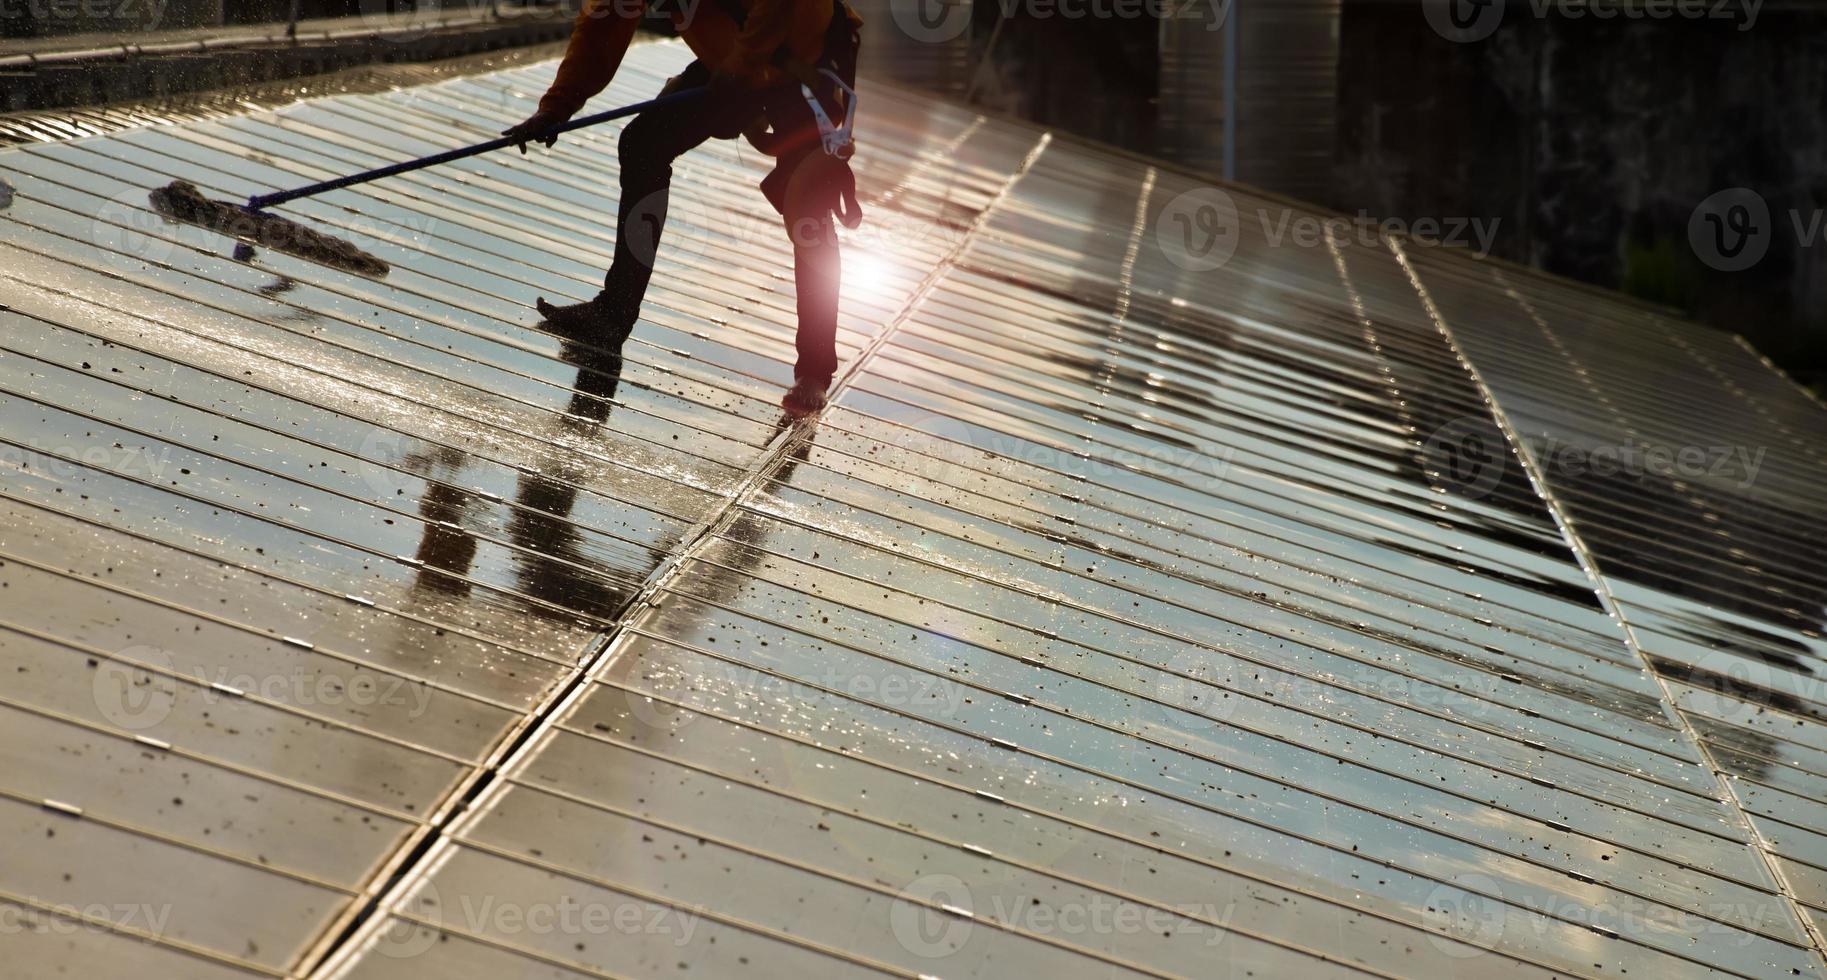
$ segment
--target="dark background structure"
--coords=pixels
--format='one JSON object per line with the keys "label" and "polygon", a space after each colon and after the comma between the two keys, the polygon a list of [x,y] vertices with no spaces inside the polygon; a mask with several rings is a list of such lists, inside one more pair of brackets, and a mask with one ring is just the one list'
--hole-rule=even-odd
{"label": "dark background structure", "polygon": [[[1818,389],[1827,379],[1827,254],[1820,217],[1827,204],[1827,136],[1820,111],[1827,79],[1827,9],[1815,4],[1763,3],[1752,19],[1701,19],[1576,16],[1580,4],[1503,3],[1502,21],[1487,37],[1457,41],[1441,35],[1418,0],[1236,0],[1223,11],[1240,22],[1237,178],[1357,215],[1382,218],[1497,221],[1494,254],[1658,303],[1746,337],[1791,374]],[[1221,169],[1224,31],[1206,31],[1207,11],[1195,4],[1168,21],[1071,18],[984,2],[973,9],[967,88],[974,101],[1036,121],[1203,168]],[[1709,266],[1688,244],[1695,209],[1718,190],[1747,187],[1766,200],[1771,216],[1765,257],[1749,269],[1725,272]]]}
{"label": "dark background structure", "polygon": [[[1819,110],[1827,82],[1827,10],[1809,3],[1704,4],[1706,17],[1647,16],[1641,2],[1498,0],[1495,26],[1454,40],[1435,27],[1451,0],[1185,0],[1132,6],[1140,15],[1111,15],[1112,4],[984,2],[931,6],[931,0],[856,0],[873,26],[865,53],[878,75],[963,96],[975,104],[1375,219],[1481,221],[1495,225],[1494,254],[1674,308],[1687,316],[1743,335],[1797,379],[1818,389],[1827,381],[1827,183],[1822,177],[1827,141]],[[114,72],[156,92],[261,80],[368,61],[417,60],[563,38],[575,0],[143,0],[106,5],[37,0],[9,6],[0,23],[0,49],[40,54],[78,41],[130,46],[179,32],[341,19],[378,28],[405,22],[411,39],[312,41],[310,58],[189,53],[148,80],[141,69]],[[1745,269],[1721,270],[1697,255],[1688,238],[1698,206],[1729,188],[1747,188],[1768,205],[1761,259]],[[89,77],[32,85],[49,67],[7,65],[8,109],[119,98],[123,91]],[[1235,119],[1225,122],[1225,56],[1236,24]],[[513,30],[429,30],[465,18],[506,19]],[[936,36],[916,25],[943,12],[961,26]],[[1237,142],[1227,173],[1225,134]]]}

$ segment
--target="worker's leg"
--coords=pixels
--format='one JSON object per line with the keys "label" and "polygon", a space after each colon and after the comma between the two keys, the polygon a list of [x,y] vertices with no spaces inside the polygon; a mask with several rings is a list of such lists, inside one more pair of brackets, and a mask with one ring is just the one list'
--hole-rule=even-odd
{"label": "worker's leg", "polygon": [[642,112],[622,130],[618,147],[621,172],[614,258],[604,280],[603,297],[614,317],[632,324],[637,315],[652,273],[668,211],[673,160],[713,136],[713,127],[726,118],[726,113],[707,98]]}
{"label": "worker's leg", "polygon": [[710,95],[652,108],[635,116],[621,131],[618,148],[621,173],[614,257],[605,279],[603,291],[591,302],[563,308],[540,301],[539,310],[554,331],[578,339],[619,342],[633,326],[652,273],[667,212],[673,160],[710,138],[729,138],[760,111],[759,95],[740,92]]}
{"label": "worker's leg", "polygon": [[784,403],[792,411],[814,411],[823,404],[824,394],[838,366],[835,344],[841,277],[841,254],[831,210],[836,199],[836,162],[817,149],[794,160],[784,196],[784,219],[794,252],[798,324],[796,343],[795,385]]}
{"label": "worker's leg", "polygon": [[841,274],[841,256],[833,222],[827,209],[821,216],[803,213],[788,218],[792,229],[798,316],[796,378],[818,378],[828,382],[838,367],[835,343]]}

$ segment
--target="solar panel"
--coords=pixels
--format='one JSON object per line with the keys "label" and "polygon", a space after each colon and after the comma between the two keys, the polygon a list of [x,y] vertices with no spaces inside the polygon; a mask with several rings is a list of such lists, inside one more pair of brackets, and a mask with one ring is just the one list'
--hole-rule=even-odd
{"label": "solar panel", "polygon": [[[882,84],[863,88],[859,180],[869,221],[848,241],[838,387],[817,421],[794,423],[775,404],[792,375],[794,312],[787,245],[755,184],[769,164],[740,143],[711,143],[675,166],[676,203],[642,320],[621,352],[564,344],[533,328],[532,299],[586,299],[611,254],[615,132],[582,131],[552,152],[479,158],[288,204],[393,264],[384,281],[330,271],[275,252],[235,262],[229,240],[153,216],[144,194],[179,176],[228,199],[483,138],[525,115],[553,68],[543,65],[0,151],[13,199],[0,252],[3,650],[0,905],[6,950],[31,973],[474,977],[1208,975],[1819,975],[1821,698],[1811,685],[1818,636],[1820,409],[1733,341],[1579,286],[1405,242],[1280,234],[1324,217],[1287,202]],[[1568,473],[1564,449],[1622,443],[1764,447],[1758,474],[1596,482]],[[640,99],[683,64],[684,48],[658,42],[633,49],[604,106]]]}

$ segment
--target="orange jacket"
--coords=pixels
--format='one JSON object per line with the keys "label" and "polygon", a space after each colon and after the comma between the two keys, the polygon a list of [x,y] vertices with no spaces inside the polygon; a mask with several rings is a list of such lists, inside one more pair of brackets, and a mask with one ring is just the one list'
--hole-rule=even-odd
{"label": "orange jacket", "polygon": [[[669,4],[674,25],[698,59],[713,70],[738,77],[749,84],[764,85],[784,80],[784,74],[771,64],[775,51],[784,45],[791,56],[811,64],[821,55],[833,7],[832,0],[734,0],[747,12],[742,28],[724,11],[721,0],[675,0]],[[540,101],[540,109],[573,114],[610,83],[640,22],[647,0],[585,0],[555,79]],[[854,26],[861,27],[861,19],[846,4],[845,11]]]}

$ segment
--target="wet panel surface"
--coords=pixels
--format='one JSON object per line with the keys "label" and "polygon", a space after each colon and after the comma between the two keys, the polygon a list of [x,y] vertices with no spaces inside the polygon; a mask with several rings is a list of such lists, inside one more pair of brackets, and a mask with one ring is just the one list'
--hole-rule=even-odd
{"label": "wet panel surface", "polygon": [[[13,736],[0,762],[0,916],[42,927],[0,933],[21,963],[87,975],[407,977],[937,976],[1822,976],[1818,924],[1827,920],[1827,697],[1820,694],[1822,412],[1729,340],[1524,273],[1386,244],[1272,241],[1246,220],[1218,263],[1186,252],[1214,192],[1185,175],[887,87],[864,86],[858,177],[869,222],[846,242],[840,379],[822,416],[796,424],[776,407],[794,358],[790,250],[754,185],[769,163],[741,142],[713,143],[679,161],[671,220],[642,319],[620,350],[561,341],[535,328],[531,300],[587,298],[613,249],[614,130],[567,135],[559,151],[492,156],[293,203],[286,213],[352,237],[395,267],[373,280],[264,252],[243,263],[220,236],[153,216],[144,193],[179,175],[231,198],[479,139],[526,115],[553,69],[551,64],[0,152],[14,199],[0,257],[0,729]],[[1758,468],[1594,483],[1551,464],[1623,439],[1749,447]],[[682,47],[634,48],[602,106],[643,98],[682,64]],[[1718,414],[1669,393],[1656,371],[1711,389]],[[1232,187],[1242,212],[1298,215]]]}
{"label": "wet panel surface", "polygon": [[1827,853],[1816,834],[1827,827],[1827,760],[1820,755],[1827,709],[1819,678],[1827,666],[1821,631],[1827,619],[1827,545],[1820,482],[1827,474],[1827,421],[1818,403],[1769,369],[1742,344],[1600,296],[1581,302],[1532,275],[1444,263],[1423,252],[1413,264],[1464,351],[1477,364],[1526,451],[1528,464],[1557,504],[1575,542],[1596,570],[1611,608],[1629,627],[1630,642],[1655,673],[1732,800],[1746,813],[1776,872],[1792,887],[1810,921],[1820,918]]}

